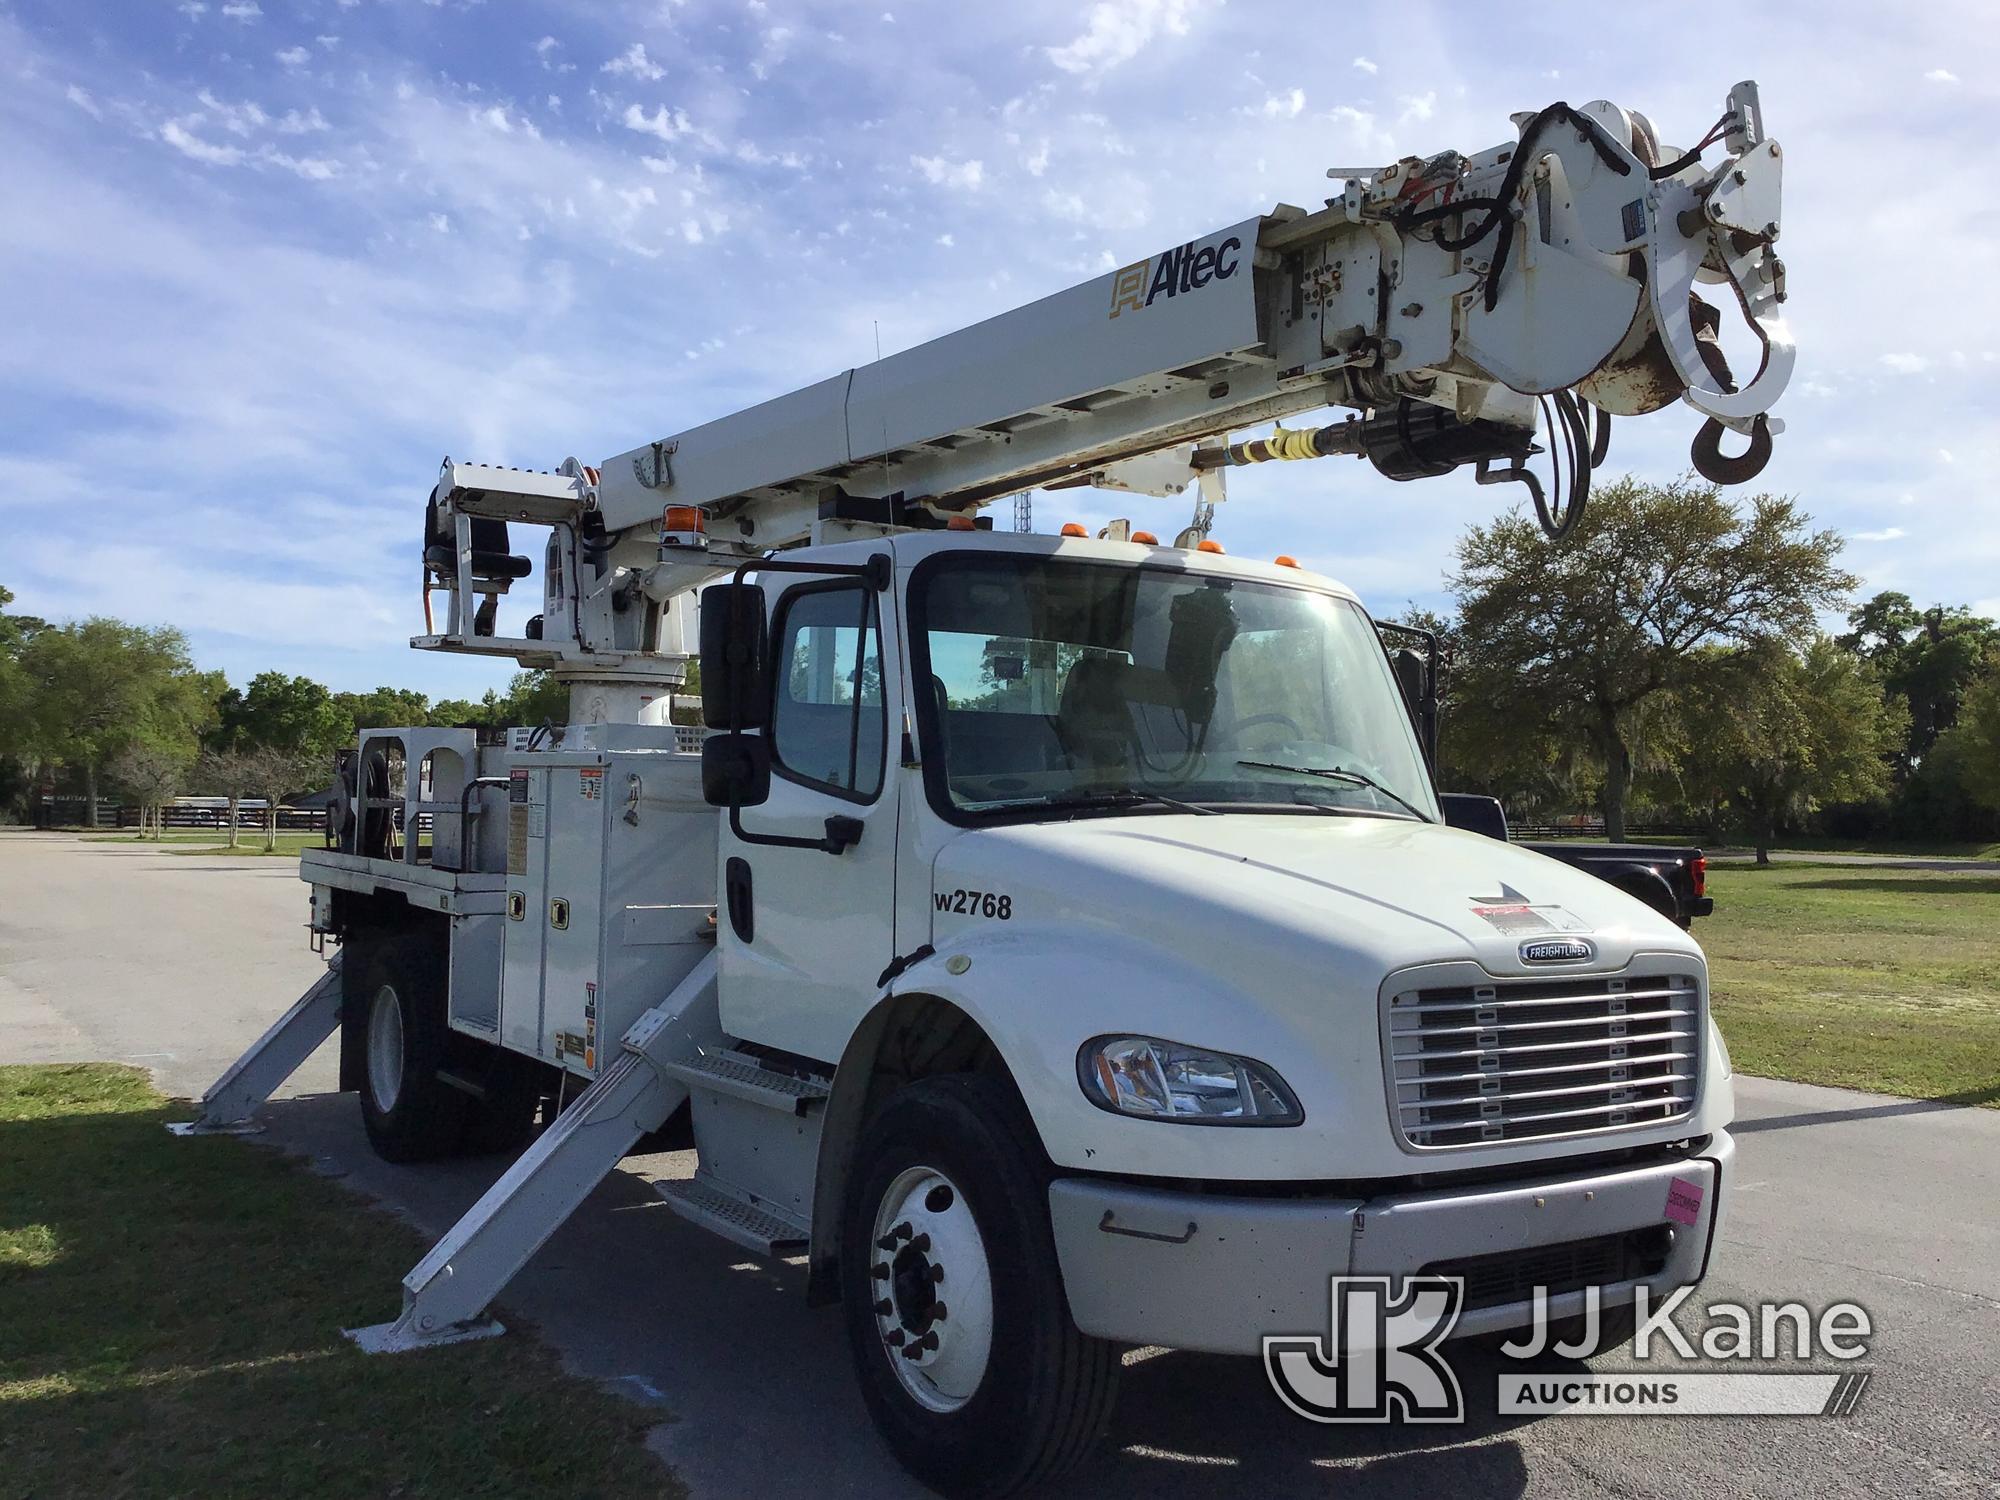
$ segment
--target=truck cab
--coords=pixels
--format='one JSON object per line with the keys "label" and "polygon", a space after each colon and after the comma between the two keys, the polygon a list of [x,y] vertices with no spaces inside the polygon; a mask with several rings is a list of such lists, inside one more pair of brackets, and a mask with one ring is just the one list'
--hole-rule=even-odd
{"label": "truck cab", "polygon": [[[712,589],[703,606],[710,796],[721,803],[720,1018],[728,1034],[829,1083],[835,1101],[819,1145],[814,1267],[860,1309],[857,1348],[908,1328],[906,1300],[868,1294],[899,1254],[865,1249],[909,1221],[943,1287],[994,1276],[991,1256],[851,1187],[868,1173],[868,1115],[926,1081],[972,1074],[1015,1110],[1070,1317],[1088,1339],[1253,1354],[1266,1334],[1325,1326],[1329,1276],[1371,1272],[1467,1276],[1458,1335],[1522,1324],[1541,1285],[1553,1318],[1576,1316],[1593,1285],[1614,1305],[1697,1281],[1705,1271],[1731,1151],[1729,1060],[1708,1017],[1706,963],[1688,934],[1644,904],[1573,868],[1444,822],[1413,719],[1373,626],[1352,592],[1306,570],[1139,542],[942,532],[789,553],[791,571]],[[953,1306],[916,1363],[891,1346],[882,1359],[924,1409],[971,1397],[955,1362],[973,1341],[982,1373],[996,1346]],[[868,1264],[845,1262],[821,1218],[843,1202],[848,1219]],[[1673,1183],[1699,1188],[1696,1223],[1668,1217]],[[969,1189],[932,1163],[926,1170],[962,1202]]]}

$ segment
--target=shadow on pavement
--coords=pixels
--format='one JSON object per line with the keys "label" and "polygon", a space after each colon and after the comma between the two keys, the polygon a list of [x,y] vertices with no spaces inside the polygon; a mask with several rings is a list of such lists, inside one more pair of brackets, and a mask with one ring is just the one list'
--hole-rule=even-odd
{"label": "shadow on pavement", "polygon": [[1985,1088],[1920,1100],[1892,1099],[1879,1104],[1839,1110],[1818,1110],[1754,1119],[1738,1119],[1729,1127],[1732,1134],[1738,1135],[1881,1118],[1944,1112],[1980,1107],[2000,1101],[2000,1084]]}
{"label": "shadow on pavement", "polygon": [[[678,1419],[658,1432],[655,1446],[698,1493],[922,1495],[881,1447],[859,1398],[837,1310],[806,1307],[803,1264],[765,1262],[678,1219],[646,1181],[691,1171],[691,1153],[629,1158],[550,1241],[502,1298],[498,1315],[511,1327],[539,1326],[575,1367],[628,1395],[653,1396]],[[1507,1433],[1535,1419],[1495,1414],[1492,1398],[1500,1357],[1476,1342],[1453,1350],[1469,1413],[1464,1425],[1319,1426],[1295,1417],[1279,1403],[1256,1359],[1146,1351],[1127,1365],[1108,1441],[1099,1457],[1049,1495],[1291,1495],[1323,1488],[1357,1496],[1519,1495],[1528,1483],[1525,1456]],[[309,1156],[319,1170],[415,1219],[428,1235],[441,1234],[506,1166],[500,1157],[396,1168],[368,1152],[352,1097],[316,1094],[269,1105],[267,1141]],[[394,1317],[400,1289],[385,1281],[374,1317]]]}

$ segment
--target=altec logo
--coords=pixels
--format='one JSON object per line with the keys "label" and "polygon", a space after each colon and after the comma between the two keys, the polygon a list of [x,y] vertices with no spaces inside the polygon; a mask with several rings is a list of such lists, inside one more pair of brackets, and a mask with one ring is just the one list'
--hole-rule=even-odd
{"label": "altec logo", "polygon": [[1115,271],[1109,317],[1115,318],[1125,311],[1141,311],[1162,295],[1169,298],[1206,286],[1211,280],[1225,280],[1237,273],[1241,258],[1241,240],[1231,235],[1216,245],[1189,243]]}

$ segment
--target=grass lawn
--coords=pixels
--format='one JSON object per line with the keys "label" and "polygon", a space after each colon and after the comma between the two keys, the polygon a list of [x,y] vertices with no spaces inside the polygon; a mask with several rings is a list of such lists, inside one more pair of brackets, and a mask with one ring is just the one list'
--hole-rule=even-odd
{"label": "grass lawn", "polygon": [[2000,875],[1780,863],[1769,867],[1713,866],[1708,877],[1717,912],[1695,926],[1710,962],[1714,1012],[1738,1070],[1772,1077],[2000,1106]]}
{"label": "grass lawn", "polygon": [[238,848],[228,848],[226,830],[172,830],[160,838],[142,838],[135,834],[82,835],[83,842],[132,844],[156,847],[179,854],[263,855],[268,852],[295,858],[303,849],[324,847],[324,835],[317,831],[282,831],[277,835],[276,848],[270,851],[265,850],[266,836],[262,830],[246,828],[240,834]]}
{"label": "grass lawn", "polygon": [[277,1152],[231,1138],[173,1139],[160,1126],[177,1114],[136,1069],[96,1064],[0,1068],[0,1493],[39,1497],[264,1497],[302,1495],[679,1497],[685,1490],[641,1444],[654,1415],[562,1369],[555,1354],[519,1328],[500,1339],[393,1357],[363,1357],[338,1331],[392,1313],[397,1281],[427,1246],[414,1230]]}

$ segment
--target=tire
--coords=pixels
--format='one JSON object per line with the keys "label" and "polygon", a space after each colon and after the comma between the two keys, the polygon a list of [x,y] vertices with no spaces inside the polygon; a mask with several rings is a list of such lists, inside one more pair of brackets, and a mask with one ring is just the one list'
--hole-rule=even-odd
{"label": "tire", "polygon": [[447,953],[438,935],[423,929],[379,935],[369,946],[356,993],[356,1023],[361,1029],[360,1097],[364,1125],[373,1150],[384,1160],[402,1164],[451,1156],[459,1146],[468,1112],[469,1096],[438,1078],[446,1063],[451,1039],[446,1016]]}
{"label": "tire", "polygon": [[879,1431],[898,1460],[921,1481],[948,1496],[987,1500],[1053,1478],[1085,1458],[1109,1421],[1120,1365],[1118,1347],[1080,1333],[1070,1316],[1050,1227],[1047,1192],[1051,1171],[1025,1109],[1009,1085],[987,1076],[954,1074],[918,1081],[892,1096],[862,1132],[841,1223],[840,1281],[850,1346],[864,1397]]}

